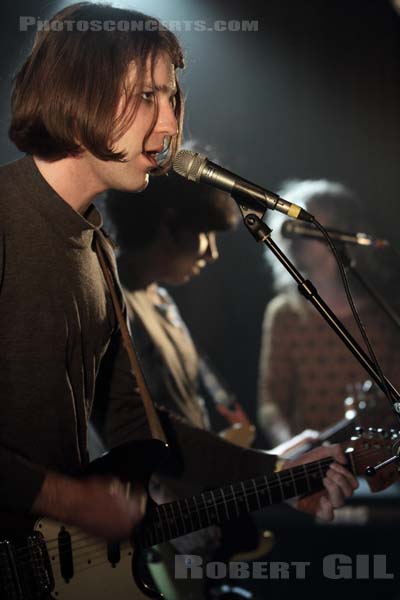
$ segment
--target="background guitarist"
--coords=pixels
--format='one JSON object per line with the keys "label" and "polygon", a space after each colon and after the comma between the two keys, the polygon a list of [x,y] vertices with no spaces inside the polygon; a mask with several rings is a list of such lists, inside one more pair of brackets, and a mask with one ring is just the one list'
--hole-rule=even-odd
{"label": "background guitarist", "polygon": [[[166,177],[152,177],[139,205],[133,196],[124,192],[112,191],[108,193],[105,209],[111,220],[110,226],[118,246],[118,268],[131,321],[131,328],[153,398],[163,406],[200,428],[210,429],[210,419],[215,422],[219,398],[212,395],[210,388],[204,380],[207,376],[203,361],[180,314],[177,306],[169,294],[158,282],[173,286],[186,283],[194,277],[199,275],[207,265],[218,259],[216,232],[231,229],[237,224],[238,210],[228,194],[203,184],[196,185],[170,172]],[[238,406],[228,415],[249,423],[247,418]]]}
{"label": "background guitarist", "polygon": [[[313,308],[299,293],[278,261],[274,260],[271,264],[275,279],[275,288],[278,293],[267,305],[264,318],[259,366],[258,399],[259,424],[271,446],[282,443],[305,429],[324,430],[344,418],[344,399],[364,383],[365,371]],[[284,240],[279,233],[283,219],[274,211],[271,221],[275,239],[288,252],[298,269],[314,283],[321,295],[356,339],[360,339],[342,284],[334,256],[326,244],[317,240],[301,239]],[[374,232],[365,215],[365,208],[360,205],[353,193],[341,184],[324,180],[295,180],[286,184],[281,191],[283,197],[307,207],[323,225],[345,231]],[[384,371],[395,386],[399,385],[400,335],[398,330],[384,313],[349,274],[356,305]],[[352,259],[356,259],[359,271],[393,303],[398,302],[398,290],[390,264],[390,257],[382,250],[353,246],[346,249]],[[378,398],[373,426],[386,428],[397,427],[397,422],[385,398]]]}
{"label": "background guitarist", "polygon": [[[147,19],[136,12],[83,2],[65,9],[56,15],[57,26],[37,34],[33,49],[16,77],[12,101],[10,137],[25,157],[0,169],[0,385],[2,393],[0,439],[0,510],[20,514],[43,514],[106,538],[126,538],[143,513],[143,491],[137,486],[131,498],[126,498],[121,486],[108,480],[79,478],[87,463],[87,425],[94,397],[104,374],[108,373],[107,399],[114,418],[110,437],[112,444],[149,437],[149,429],[141,401],[127,361],[93,241],[97,239],[113,265],[113,254],[101,231],[101,217],[91,201],[108,188],[137,192],[147,186],[149,172],[158,168],[157,156],[168,145],[165,169],[178,144],[181,128],[182,99],[175,71],[183,65],[182,52],[174,35],[160,26],[150,33],[144,28],[133,31],[71,31],[71,22],[142,21]],[[171,420],[171,429],[184,460],[179,476],[195,479],[198,485],[211,485],[273,471],[277,458],[259,452],[237,448],[207,433]],[[332,464],[324,481],[326,495],[300,501],[300,505],[323,517],[332,518],[333,508],[341,505],[357,484],[352,476],[340,463],[346,462],[339,448],[318,449],[301,460],[308,461],[332,454],[340,462]],[[146,458],[138,455],[138,463]]]}

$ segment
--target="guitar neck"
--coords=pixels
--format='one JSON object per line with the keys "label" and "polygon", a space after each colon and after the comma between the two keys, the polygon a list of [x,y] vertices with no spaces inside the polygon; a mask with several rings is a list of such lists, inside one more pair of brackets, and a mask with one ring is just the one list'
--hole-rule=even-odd
{"label": "guitar neck", "polygon": [[250,479],[205,492],[199,495],[156,506],[150,510],[139,533],[141,544],[145,547],[149,547],[203,528],[215,524],[220,523],[269,506],[297,496],[314,492],[322,487],[322,481],[332,461],[331,457],[322,460],[309,463],[278,472],[270,476],[263,476]]}
{"label": "guitar neck", "polygon": [[328,441],[333,443],[342,441],[345,437],[345,433],[351,434],[351,431],[354,430],[354,423],[355,419],[349,419],[345,418],[320,432],[318,437],[315,440],[302,443],[284,452],[283,456],[288,459],[295,459],[317,446]]}

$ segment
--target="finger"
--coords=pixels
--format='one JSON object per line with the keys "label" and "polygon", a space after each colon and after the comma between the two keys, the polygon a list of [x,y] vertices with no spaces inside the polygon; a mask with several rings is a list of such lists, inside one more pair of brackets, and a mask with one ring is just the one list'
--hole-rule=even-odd
{"label": "finger", "polygon": [[353,489],[350,483],[342,474],[337,472],[332,469],[329,469],[326,474],[326,478],[331,481],[339,487],[345,497],[348,497],[352,495]]}
{"label": "finger", "polygon": [[355,476],[347,469],[340,464],[335,462],[330,465],[330,469],[332,469],[337,472],[343,475],[347,480],[352,487],[354,489],[358,488],[359,484]]}
{"label": "finger", "polygon": [[129,501],[129,505],[131,517],[136,520],[140,520],[144,516],[146,512],[147,500],[147,496],[146,492],[142,489],[143,490],[136,490],[136,488]]}
{"label": "finger", "polygon": [[345,497],[342,491],[335,482],[326,477],[325,477],[323,481],[324,487],[328,493],[328,497],[330,502],[334,508],[338,508],[344,504]]}
{"label": "finger", "polygon": [[109,494],[112,496],[119,496],[124,495],[124,491],[125,489],[122,483],[119,479],[115,478],[114,478],[109,481],[108,488]]}
{"label": "finger", "polygon": [[329,455],[330,455],[338,462],[344,465],[348,464],[347,463],[347,459],[340,445],[336,444],[333,444],[335,445],[325,447],[328,451]]}
{"label": "finger", "polygon": [[316,517],[319,519],[326,521],[330,521],[332,520],[334,515],[333,510],[333,508],[329,500],[324,496],[322,496],[320,502],[319,507],[316,513]]}
{"label": "finger", "polygon": [[306,453],[299,459],[291,461],[292,464],[289,466],[295,466],[299,464],[305,464],[313,461],[331,457],[338,462],[342,464],[347,464],[346,458],[340,446],[336,444],[337,445],[325,446],[320,446]]}

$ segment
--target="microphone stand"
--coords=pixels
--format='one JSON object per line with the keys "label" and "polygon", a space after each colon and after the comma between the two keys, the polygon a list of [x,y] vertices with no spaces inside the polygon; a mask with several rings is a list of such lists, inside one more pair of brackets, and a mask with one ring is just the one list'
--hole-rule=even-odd
{"label": "microphone stand", "polygon": [[345,245],[340,248],[341,257],[343,261],[344,266],[357,280],[372,298],[380,307],[395,325],[396,327],[400,329],[400,316],[387,302],[384,298],[366,279],[357,268],[357,262],[349,256],[346,246]]}
{"label": "microphone stand", "polygon": [[[248,206],[249,202],[248,198],[243,198],[238,192],[231,192],[232,196],[237,203],[244,219],[244,223],[246,227],[257,242],[263,242],[270,250],[297,283],[299,291],[317,310],[331,328],[347,347],[381,390],[386,394],[385,388],[373,362],[325,302],[319,295],[317,290],[310,280],[306,280],[299,272],[271,237],[272,229],[262,220],[266,211],[265,207],[252,208]],[[384,377],[386,383],[393,398],[392,407],[400,423],[400,395],[398,391],[388,379]]]}

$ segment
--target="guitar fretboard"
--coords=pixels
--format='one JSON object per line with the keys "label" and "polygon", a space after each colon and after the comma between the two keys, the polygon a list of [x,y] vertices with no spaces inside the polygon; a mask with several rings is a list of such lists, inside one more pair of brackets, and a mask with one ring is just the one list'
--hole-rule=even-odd
{"label": "guitar fretboard", "polygon": [[268,477],[262,476],[229,485],[177,501],[160,505],[150,510],[139,534],[141,542],[144,547],[149,547],[203,528],[212,525],[221,523],[294,497],[316,491],[322,487],[322,481],[333,459],[328,458],[323,460],[302,465],[276,473]]}

